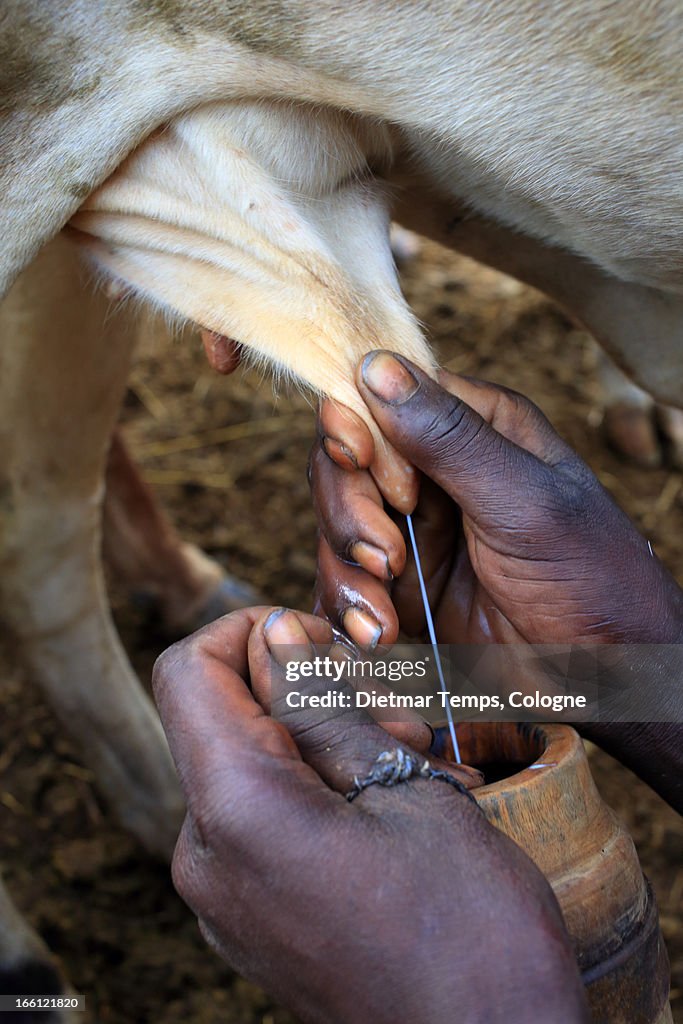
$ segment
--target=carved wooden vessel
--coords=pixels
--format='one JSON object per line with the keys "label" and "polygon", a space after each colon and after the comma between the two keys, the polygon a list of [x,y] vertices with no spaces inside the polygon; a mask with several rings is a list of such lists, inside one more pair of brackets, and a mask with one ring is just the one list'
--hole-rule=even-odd
{"label": "carved wooden vessel", "polygon": [[558,899],[573,943],[595,1023],[606,1024],[671,1024],[669,1001],[669,965],[659,926],[657,908],[651,887],[642,872],[632,838],[598,794],[580,736],[569,726],[520,723],[479,723],[458,725],[458,736],[463,762],[483,768],[488,784],[474,792],[489,821],[519,844],[547,877]]}

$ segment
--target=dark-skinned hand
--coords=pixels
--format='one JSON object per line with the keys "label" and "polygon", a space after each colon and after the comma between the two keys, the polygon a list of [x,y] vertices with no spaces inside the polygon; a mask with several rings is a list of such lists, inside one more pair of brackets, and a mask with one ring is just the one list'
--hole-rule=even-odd
{"label": "dark-skinned hand", "polygon": [[[422,472],[414,522],[440,643],[620,644],[609,657],[645,685],[653,723],[583,723],[581,730],[638,773],[675,807],[683,810],[683,592],[642,537],[585,464],[559,436],[533,402],[503,387],[442,372],[438,384],[403,358],[382,352],[367,355],[358,370],[357,385],[382,433],[399,453]],[[326,401],[321,408],[321,438],[311,454],[311,481],[320,527],[317,609],[361,644],[393,643],[400,629],[416,638],[424,636],[425,620],[413,562],[406,555],[404,520],[385,505],[371,472],[373,449],[370,431],[353,414]]]}
{"label": "dark-skinned hand", "polygon": [[[282,707],[283,661],[306,656],[310,643],[332,644],[332,628],[322,619],[291,612],[248,609],[223,618],[171,648],[157,663],[154,675],[155,695],[189,808],[172,865],[175,885],[198,917],[204,937],[233,968],[263,987],[306,1022],[373,1024],[457,1020],[463,1024],[513,1024],[550,1019],[558,1024],[588,1020],[580,979],[557,903],[545,879],[517,846],[489,824],[469,797],[441,781],[412,780],[390,789],[371,785],[350,804],[345,798],[356,774],[364,776],[379,753],[398,744],[377,723],[351,712],[326,717],[320,711],[290,710],[276,719],[269,714],[273,700]],[[401,747],[427,749],[429,729],[418,721],[397,727]],[[479,781],[472,769],[453,769],[468,786]],[[304,680],[297,689],[315,688],[319,681]]]}
{"label": "dark-skinned hand", "polygon": [[[439,641],[463,643],[525,641],[529,643],[671,643],[683,637],[683,594],[642,537],[585,464],[558,435],[537,407],[523,396],[498,386],[442,372],[439,385],[406,360],[381,352],[366,357],[358,372],[358,387],[383,435],[423,473],[414,519]],[[369,470],[354,468],[372,463],[371,435],[356,419],[327,404],[322,413],[322,442],[313,450],[311,464],[312,488],[321,530],[318,589],[319,607],[362,645],[376,639],[393,643],[400,628],[413,637],[424,633],[425,623],[413,565],[406,566],[405,532],[385,505]],[[329,423],[337,436],[330,438]]]}

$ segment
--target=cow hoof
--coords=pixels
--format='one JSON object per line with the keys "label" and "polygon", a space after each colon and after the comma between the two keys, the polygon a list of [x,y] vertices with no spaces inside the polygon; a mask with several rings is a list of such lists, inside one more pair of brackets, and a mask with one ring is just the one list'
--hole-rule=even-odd
{"label": "cow hoof", "polygon": [[[0,963],[0,991],[3,995],[56,997],[58,999],[69,995],[69,988],[53,963],[48,960],[29,956],[7,963]],[[79,1014],[57,1007],[49,1010],[33,1010],[29,1009],[8,1013],[8,1020],[21,1020],[21,1024],[74,1024]]]}
{"label": "cow hoof", "polygon": [[683,410],[665,406],[658,406],[657,413],[660,430],[663,435],[667,453],[667,460],[675,469],[683,470]]}
{"label": "cow hoof", "polygon": [[131,602],[145,618],[147,630],[151,629],[160,640],[172,642],[182,638],[230,612],[246,607],[267,604],[264,598],[250,585],[231,576],[226,576],[205,590],[199,597],[182,592],[163,595],[150,589],[134,589],[130,595]]}
{"label": "cow hoof", "polygon": [[620,403],[607,408],[604,413],[603,428],[607,441],[612,448],[627,459],[645,468],[656,468],[662,464],[662,449],[651,407]]}
{"label": "cow hoof", "polygon": [[245,607],[264,604],[264,599],[250,584],[228,575],[222,579],[218,585],[209,595],[202,605],[195,609],[191,617],[184,625],[188,627],[188,631],[194,631],[227,614]]}

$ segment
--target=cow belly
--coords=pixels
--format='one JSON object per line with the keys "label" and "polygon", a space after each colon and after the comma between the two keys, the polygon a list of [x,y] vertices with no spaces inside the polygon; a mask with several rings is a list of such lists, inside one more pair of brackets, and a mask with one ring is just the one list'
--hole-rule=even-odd
{"label": "cow belly", "polygon": [[[619,133],[612,132],[606,152],[585,132],[585,151],[579,161],[564,153],[565,167],[543,162],[536,150],[533,137],[524,140],[524,122],[517,139],[490,141],[486,160],[480,159],[475,146],[461,140],[425,140],[420,133],[408,133],[414,163],[425,185],[496,222],[549,245],[583,257],[617,279],[679,295],[683,293],[683,195],[671,165],[680,160],[682,141],[674,135],[666,155],[667,175],[654,155],[662,147],[641,129],[639,135],[644,150],[635,167],[618,160]],[[542,125],[548,148],[555,143],[556,126],[550,123]],[[479,123],[476,130],[486,135],[488,126]]]}

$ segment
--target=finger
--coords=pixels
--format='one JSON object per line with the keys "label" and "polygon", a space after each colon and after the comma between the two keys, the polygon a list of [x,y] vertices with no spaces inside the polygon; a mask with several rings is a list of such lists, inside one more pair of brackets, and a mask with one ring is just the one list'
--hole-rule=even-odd
{"label": "finger", "polygon": [[342,469],[351,470],[367,468],[374,459],[374,445],[372,435],[366,424],[356,414],[346,407],[329,399],[325,399],[320,402],[318,421],[318,428],[322,446],[327,455]]}
{"label": "finger", "polygon": [[[326,789],[305,764],[285,727],[268,717],[245,682],[249,673],[248,640],[254,626],[269,610],[249,607],[224,617],[171,647],[156,662],[153,673],[154,695],[193,822],[207,836],[213,827],[222,828],[226,822],[244,822],[242,809],[251,798],[265,814],[279,813],[284,805],[291,811],[298,800],[297,789],[304,789],[309,803],[320,798],[324,805]],[[320,642],[332,635],[329,624],[317,619]],[[287,790],[280,802],[272,797],[276,790]]]}
{"label": "finger", "polygon": [[534,507],[540,490],[548,487],[552,471],[546,464],[499,433],[477,412],[462,400],[452,395],[407,360],[382,351],[366,356],[359,370],[359,388],[381,430],[400,451],[456,501],[472,522],[491,522],[498,527],[503,519],[507,522],[525,512],[519,505]]}
{"label": "finger", "polygon": [[346,473],[328,458],[317,443],[312,452],[310,463],[310,483],[320,529],[334,552],[339,558],[357,563],[377,578],[387,581],[404,571],[406,554],[404,541],[399,529],[385,512],[381,495],[368,472]]}
{"label": "finger", "polygon": [[240,365],[242,352],[240,344],[234,340],[202,328],[200,335],[209,364],[215,371],[223,375],[229,375]]}
{"label": "finger", "polygon": [[410,512],[416,503],[419,486],[419,478],[411,464],[397,452],[379,434],[374,437],[367,425],[347,407],[326,399],[321,403],[319,415],[319,431],[325,452],[340,468],[349,471],[365,468],[369,469],[381,493],[391,506],[403,512]]}
{"label": "finger", "polygon": [[[300,662],[313,662],[315,655],[309,631],[315,620],[311,617],[283,609],[267,617],[250,635],[249,655],[252,678],[258,680],[256,695],[285,724],[304,759],[329,786],[343,794],[352,790],[355,778],[367,775],[379,754],[398,745],[364,709],[354,707],[348,680],[336,684],[330,675],[301,676],[288,682],[286,673]],[[468,788],[480,783],[480,773],[472,769],[461,770],[458,766],[449,765],[449,770]],[[329,708],[310,707],[310,699],[331,694],[339,695],[340,703]],[[398,743],[408,753],[416,754],[413,749]],[[341,703],[346,696],[350,700],[347,707]],[[308,698],[309,703],[301,700],[302,696]]]}
{"label": "finger", "polygon": [[[394,737],[411,746],[417,751],[427,754],[432,745],[433,735],[431,729],[419,715],[411,713],[396,719],[387,719],[384,713],[377,714],[372,707],[368,711]],[[329,620],[321,603],[316,599],[313,611],[314,616],[323,616]],[[390,690],[380,682],[373,680],[373,689],[380,694],[390,694]],[[360,680],[357,689],[363,688]],[[357,653],[360,657],[360,649],[356,648]],[[345,633],[348,637],[348,629]]]}
{"label": "finger", "polygon": [[[419,715],[411,716],[407,723],[403,718],[396,720],[388,720],[383,714],[380,720],[370,707],[370,712],[376,720],[381,721],[382,727],[394,737],[411,746],[417,751],[427,754],[431,748],[434,740],[434,733],[431,727]],[[314,603],[313,615],[326,618],[324,610],[317,599]],[[378,681],[372,684],[378,693],[387,694],[392,692]],[[356,646],[356,655],[360,654],[360,649]],[[339,648],[339,643],[335,643],[335,650]],[[417,721],[418,727],[414,727]]]}
{"label": "finger", "polygon": [[317,599],[325,614],[330,621],[348,634],[354,642],[363,648],[374,650],[379,643],[394,643],[398,635],[398,620],[390,597],[383,583],[363,568],[349,564],[337,558],[325,538],[320,537],[318,552],[318,574],[316,584]]}
{"label": "finger", "polygon": [[[263,632],[268,632],[276,645],[280,644],[279,651],[285,664],[302,660],[311,660],[317,655],[326,655],[333,662],[341,667],[342,677],[356,692],[370,690],[377,696],[388,696],[392,691],[379,680],[372,679],[371,685],[367,687],[364,674],[348,669],[353,663],[361,670],[365,664],[362,653],[340,634],[334,633],[334,643],[316,644],[314,649],[301,632],[298,640],[291,635],[291,621],[296,618],[308,636],[308,641],[320,634],[315,618],[300,612],[292,612],[282,609],[266,617]],[[402,709],[392,712],[395,717],[388,719],[386,710],[369,707],[366,714],[379,723],[386,732],[424,754],[428,752],[434,739],[433,729],[412,709]],[[253,691],[262,705],[271,714],[272,708],[271,678],[259,668],[254,677],[262,681]],[[320,692],[325,693],[325,686],[335,677],[331,675],[322,680]],[[250,645],[258,644],[259,628],[251,636]],[[282,641],[278,641],[278,629],[290,630]],[[306,688],[308,693],[315,689],[317,683],[311,682]],[[282,615],[283,623],[277,621]]]}
{"label": "finger", "polygon": [[375,439],[375,456],[370,471],[385,500],[397,511],[407,515],[413,510],[417,501],[419,490],[419,475],[411,462],[382,436],[378,435]]}

